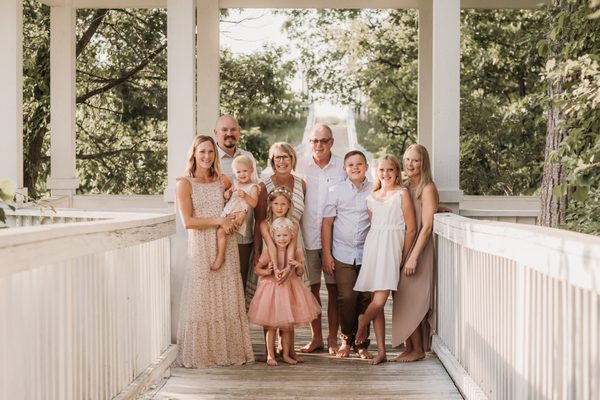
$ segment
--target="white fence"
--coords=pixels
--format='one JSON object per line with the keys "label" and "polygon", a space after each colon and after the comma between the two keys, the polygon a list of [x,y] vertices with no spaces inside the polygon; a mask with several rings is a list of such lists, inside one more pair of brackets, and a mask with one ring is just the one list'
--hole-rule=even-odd
{"label": "white fence", "polygon": [[174,216],[162,214],[124,214],[61,212],[54,218],[39,218],[39,211],[20,211],[8,218],[9,225],[39,225],[0,230],[0,386],[0,399],[89,399],[134,398],[167,368],[176,353],[170,339],[170,250],[169,237],[175,230]]}
{"label": "white fence", "polygon": [[450,214],[437,214],[434,228],[437,244],[438,271],[437,276],[438,336],[434,337],[434,349],[463,393],[469,398],[514,399],[600,399],[600,238],[540,227],[474,220]]}

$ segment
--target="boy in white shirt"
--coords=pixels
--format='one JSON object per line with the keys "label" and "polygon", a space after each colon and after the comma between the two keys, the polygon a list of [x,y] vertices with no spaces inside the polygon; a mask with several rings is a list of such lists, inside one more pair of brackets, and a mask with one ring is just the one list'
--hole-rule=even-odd
{"label": "boy in white shirt", "polygon": [[372,183],[367,180],[365,175],[368,168],[367,160],[362,152],[354,150],[347,153],[344,158],[344,167],[348,178],[329,189],[323,216],[321,236],[322,240],[323,262],[323,269],[325,274],[335,276],[338,292],[338,311],[340,326],[342,346],[338,349],[337,357],[341,358],[348,357],[353,346],[359,357],[366,359],[372,357],[368,350],[369,340],[357,346],[354,341],[358,323],[358,316],[364,312],[370,303],[370,294],[366,292],[357,292],[353,290],[361,266],[364,243],[370,226],[370,222],[367,210],[366,199],[372,188]]}

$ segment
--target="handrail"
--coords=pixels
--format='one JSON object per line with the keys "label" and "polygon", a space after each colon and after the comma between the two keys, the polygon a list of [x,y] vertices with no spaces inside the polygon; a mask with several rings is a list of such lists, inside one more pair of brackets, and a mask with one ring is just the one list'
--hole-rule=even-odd
{"label": "handrail", "polygon": [[174,214],[149,214],[58,211],[53,219],[38,220],[39,210],[18,210],[9,217],[29,219],[27,223],[43,223],[43,225],[0,229],[0,363],[0,399],[77,399],[136,398],[156,379],[166,371],[176,355],[176,346],[171,345],[170,318],[170,237],[175,231]]}
{"label": "handrail", "polygon": [[437,253],[437,334],[434,338],[434,349],[464,396],[470,398],[600,398],[598,338],[600,299],[600,237],[536,226],[475,220],[451,214],[435,214],[434,230]]}

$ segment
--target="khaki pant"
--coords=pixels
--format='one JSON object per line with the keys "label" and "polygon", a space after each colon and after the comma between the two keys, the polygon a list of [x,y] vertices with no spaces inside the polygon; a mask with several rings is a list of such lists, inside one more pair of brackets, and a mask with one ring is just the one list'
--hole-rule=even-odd
{"label": "khaki pant", "polygon": [[[369,292],[358,292],[353,289],[360,270],[360,265],[346,264],[334,259],[335,276],[338,292],[338,312],[340,324],[340,337],[343,343],[355,346],[354,341],[355,336],[358,325],[358,316],[364,313],[370,303],[371,296]],[[367,342],[355,347],[360,348],[367,348],[369,345],[369,340],[365,341]]]}

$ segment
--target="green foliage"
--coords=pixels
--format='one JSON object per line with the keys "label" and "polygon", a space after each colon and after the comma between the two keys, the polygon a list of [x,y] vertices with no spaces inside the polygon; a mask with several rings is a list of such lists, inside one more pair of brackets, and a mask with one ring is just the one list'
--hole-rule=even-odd
{"label": "green foliage", "polygon": [[228,50],[221,51],[220,74],[221,79],[220,84],[220,109],[222,114],[231,114],[237,117],[242,127],[258,127],[262,129],[284,125],[297,118],[301,110],[300,101],[291,90],[289,82],[296,72],[292,62],[284,62],[282,58],[284,48],[264,48],[263,50],[247,55],[234,55]]}
{"label": "green foliage", "polygon": [[[500,10],[469,10],[462,13],[461,61],[461,186],[466,194],[531,194],[539,187],[545,130],[545,122],[539,100],[543,87],[538,80],[545,61],[537,54],[536,45],[544,31],[545,16],[544,12]],[[286,26],[290,36],[296,39],[303,55],[302,60],[310,89],[338,102],[364,108],[366,130],[357,127],[361,143],[372,153],[388,152],[402,154],[406,146],[416,140],[417,116],[418,19],[416,12],[404,10],[293,10]]]}
{"label": "green foliage", "polygon": [[564,139],[550,155],[548,161],[552,163],[559,163],[566,168],[566,177],[563,183],[553,188],[554,197],[559,197],[568,194],[570,199],[566,213],[566,227],[582,232],[599,234],[600,230],[600,222],[597,217],[600,209],[600,121],[600,56],[597,52],[600,48],[600,24],[591,12],[587,1],[565,0],[564,4],[548,8],[553,23],[547,41],[540,41],[539,48],[549,56],[544,77],[549,87],[561,87],[545,102],[548,109],[560,109],[564,118],[556,129],[565,129],[567,133]]}
{"label": "green foliage", "polygon": [[257,167],[262,168],[266,167],[266,160],[270,144],[266,135],[257,127],[254,127],[248,130],[242,130],[242,134],[239,143],[240,147],[252,153],[257,162]]}
{"label": "green foliage", "polygon": [[[82,9],[77,12],[77,34],[76,165],[80,180],[79,193],[136,194],[159,194],[163,192],[167,176],[167,106],[166,13],[164,9]],[[294,74],[294,64],[282,61],[283,49],[266,49],[254,55],[234,57],[230,52],[223,52],[221,66],[222,112],[240,116],[240,125],[250,128],[245,143],[249,149],[262,156],[268,145],[268,136],[261,134],[261,130],[283,127],[295,122],[301,115],[300,99],[291,92],[288,81]],[[49,173],[49,8],[34,0],[24,0],[24,118],[25,184],[33,198],[39,198],[45,191],[45,182]]]}
{"label": "green foliage", "polygon": [[[166,179],[166,114],[167,110],[166,83],[166,15],[164,10],[148,9],[130,10],[109,10],[102,14],[97,10],[78,10],[78,43],[85,44],[77,58],[78,79],[77,89],[77,167],[81,183],[79,189],[81,193],[132,194],[159,194],[163,192]],[[100,24],[94,30],[94,23],[101,18]],[[86,43],[85,39],[91,32],[92,36]]]}
{"label": "green foliage", "polygon": [[417,15],[415,11],[403,10],[295,10],[288,12],[289,17],[286,26],[289,36],[295,40],[302,53],[303,69],[310,91],[316,93],[315,98],[326,97],[333,102],[366,107],[373,130],[372,134],[385,139],[387,151],[401,153],[407,144],[415,140],[417,117]]}
{"label": "green foliage", "polygon": [[38,198],[45,190],[45,184],[49,171],[49,146],[50,142],[49,127],[50,99],[50,57],[49,48],[50,8],[35,0],[25,0],[23,11],[23,44],[23,112],[24,116],[23,127],[24,169],[24,186],[28,188],[29,195],[34,198]]}
{"label": "green foliage", "polygon": [[532,194],[540,187],[546,124],[540,102],[545,89],[539,82],[544,60],[536,51],[536,46],[545,29],[546,15],[542,11],[520,10],[463,10],[462,14],[461,57],[461,187],[466,194],[484,195],[515,195]]}
{"label": "green foliage", "polygon": [[10,204],[14,199],[16,192],[16,182],[9,180],[0,180],[0,222],[6,223],[6,217],[4,207],[5,206],[9,208],[14,211],[15,207]]}

